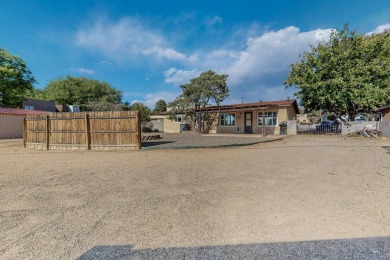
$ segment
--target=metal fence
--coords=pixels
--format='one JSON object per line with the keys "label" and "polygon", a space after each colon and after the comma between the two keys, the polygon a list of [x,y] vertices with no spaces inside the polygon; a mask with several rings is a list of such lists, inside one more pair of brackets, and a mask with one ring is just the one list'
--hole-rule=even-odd
{"label": "metal fence", "polygon": [[386,126],[385,122],[374,121],[362,122],[346,122],[328,121],[324,121],[318,124],[297,124],[297,134],[336,134],[347,135],[351,133],[365,129],[373,130],[373,129],[377,130],[386,131]]}
{"label": "metal fence", "polygon": [[139,111],[105,111],[103,112],[89,112],[67,113],[54,113],[47,115],[28,115],[24,122],[24,137],[23,135],[24,146],[28,148],[45,149],[69,149],[100,150],[123,149],[141,149],[141,139],[140,116]]}
{"label": "metal fence", "polygon": [[297,124],[297,133],[300,134],[341,134],[342,132],[342,124],[340,123],[336,123],[333,121],[325,121],[318,124]]}

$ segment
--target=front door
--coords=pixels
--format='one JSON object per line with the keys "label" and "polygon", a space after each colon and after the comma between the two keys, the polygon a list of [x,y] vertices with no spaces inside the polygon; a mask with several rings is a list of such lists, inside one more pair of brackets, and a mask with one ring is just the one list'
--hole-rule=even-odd
{"label": "front door", "polygon": [[252,112],[245,112],[244,117],[245,117],[244,122],[244,132],[247,133],[252,133],[253,129],[252,131]]}

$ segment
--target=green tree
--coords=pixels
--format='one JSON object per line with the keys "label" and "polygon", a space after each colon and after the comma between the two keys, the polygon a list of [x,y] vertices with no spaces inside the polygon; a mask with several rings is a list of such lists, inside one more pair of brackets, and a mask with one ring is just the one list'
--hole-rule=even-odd
{"label": "green tree", "polygon": [[218,105],[229,96],[229,90],[226,82],[229,75],[220,75],[211,70],[200,73],[199,77],[191,79],[190,82],[181,86],[182,94],[168,105],[171,109],[169,113],[172,120],[175,115],[184,114],[184,120],[191,125],[191,127],[202,133],[208,133],[216,119],[217,114],[204,114],[196,113],[196,109],[204,108],[212,103]]}
{"label": "green tree", "polygon": [[87,104],[83,105],[83,110],[86,111],[119,111],[121,110],[121,106],[120,104],[110,103],[102,101],[98,102],[90,102]]}
{"label": "green tree", "polygon": [[27,91],[26,96],[27,97],[43,100],[47,100],[45,93],[45,91],[41,89],[35,88],[31,90],[29,90]]}
{"label": "green tree", "polygon": [[33,84],[37,82],[32,75],[24,60],[16,56],[12,55],[7,51],[0,48],[0,106],[13,107],[20,107],[23,99],[29,91],[33,91]]}
{"label": "green tree", "polygon": [[140,102],[136,102],[132,104],[128,103],[130,102],[125,102],[122,106],[122,110],[126,110],[125,111],[129,110],[140,111],[140,114],[142,127],[146,127],[148,126],[150,122],[150,118],[151,112],[150,108]]}
{"label": "green tree", "polygon": [[87,110],[94,110],[110,106],[110,105],[120,105],[122,98],[122,92],[112,87],[110,84],[96,80],[83,77],[76,77],[68,76],[65,78],[59,78],[48,83],[48,85],[43,89],[47,100],[51,100],[58,104],[69,104],[80,105]]}
{"label": "green tree", "polygon": [[303,53],[299,62],[291,65],[292,69],[285,83],[288,86],[295,86],[300,90],[294,95],[300,99],[302,104],[307,111],[316,110],[321,110],[331,112],[339,116],[344,114],[349,116],[349,119],[354,119],[357,113],[361,112],[368,112],[390,101],[390,31],[379,34],[365,35],[359,34],[354,31],[350,31],[347,24],[341,30],[332,32],[329,41],[319,43],[318,46],[311,46],[311,51]]}
{"label": "green tree", "polygon": [[160,100],[156,102],[155,107],[153,111],[153,114],[158,114],[162,112],[166,112],[167,110],[167,104],[164,100]]}

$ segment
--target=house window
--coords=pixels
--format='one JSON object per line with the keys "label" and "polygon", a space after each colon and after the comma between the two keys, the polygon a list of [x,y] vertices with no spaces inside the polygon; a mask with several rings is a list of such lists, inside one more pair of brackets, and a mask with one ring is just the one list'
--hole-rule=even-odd
{"label": "house window", "polygon": [[174,118],[174,122],[182,122],[182,115],[175,115]]}
{"label": "house window", "polygon": [[34,106],[26,105],[25,104],[25,109],[28,110],[34,110]]}
{"label": "house window", "polygon": [[[265,126],[277,126],[277,112],[264,112]],[[263,112],[259,112],[258,117],[258,126],[262,126],[263,120]]]}
{"label": "house window", "polygon": [[235,126],[235,114],[233,114],[223,113],[222,115],[221,113],[220,120],[220,125],[223,126]]}

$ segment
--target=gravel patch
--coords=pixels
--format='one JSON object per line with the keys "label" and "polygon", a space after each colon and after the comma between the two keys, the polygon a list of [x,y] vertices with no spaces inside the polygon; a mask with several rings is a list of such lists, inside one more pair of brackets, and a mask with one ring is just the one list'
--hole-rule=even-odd
{"label": "gravel patch", "polygon": [[200,148],[207,148],[230,147],[244,146],[267,142],[283,139],[280,137],[262,137],[258,135],[255,135],[252,137],[236,135],[227,136],[213,135],[187,134],[174,134],[160,133],[161,139],[157,140],[152,140],[142,141],[142,149],[177,149]]}

